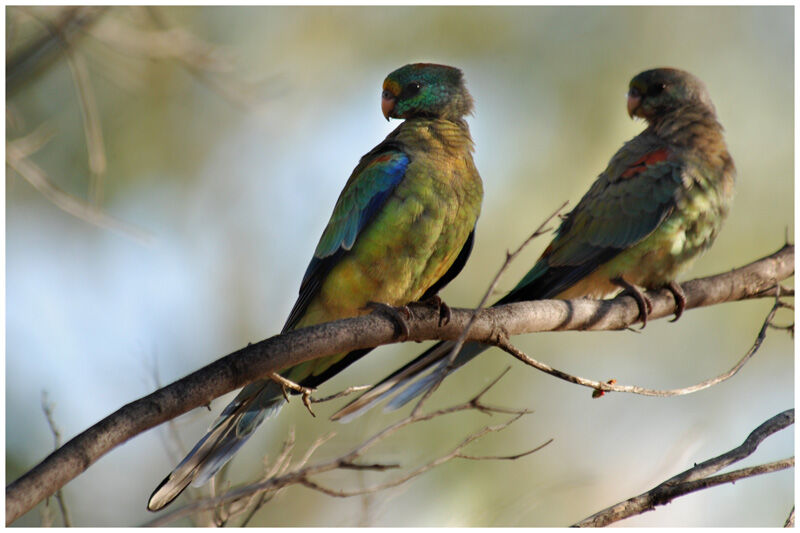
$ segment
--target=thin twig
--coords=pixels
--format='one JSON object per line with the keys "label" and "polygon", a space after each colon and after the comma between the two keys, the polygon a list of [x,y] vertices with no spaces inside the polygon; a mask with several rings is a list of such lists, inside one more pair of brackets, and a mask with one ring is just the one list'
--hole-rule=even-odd
{"label": "thin twig", "polygon": [[45,28],[46,33],[22,50],[7,58],[6,67],[6,86],[7,94],[13,94],[28,80],[35,74],[44,70],[54,64],[59,55],[66,52],[72,48],[79,37],[99,19],[107,11],[107,7],[88,6],[86,7],[69,7],[60,9],[58,18],[54,23],[38,15],[28,7],[16,7],[15,11],[24,13]]}
{"label": "thin twig", "polygon": [[56,129],[48,123],[43,123],[32,132],[26,136],[15,139],[12,141],[19,157],[26,158],[37,152],[45,146],[56,134]]}
{"label": "thin twig", "polygon": [[88,156],[88,164],[90,172],[89,195],[90,204],[97,207],[102,203],[104,180],[107,167],[107,161],[99,110],[86,63],[83,55],[72,49],[66,54],[67,62],[71,71],[79,102]]}
{"label": "thin twig", "polygon": [[540,445],[532,449],[515,455],[495,456],[474,456],[462,454],[459,453],[457,457],[459,458],[471,460],[516,460],[525,456],[537,452],[554,441],[553,437]]}
{"label": "thin twig", "polygon": [[[334,459],[313,465],[296,468],[286,474],[232,490],[215,498],[193,503],[164,515],[145,525],[151,526],[168,524],[179,518],[190,515],[205,509],[209,509],[256,494],[275,491],[293,484],[300,484],[323,493],[338,497],[358,496],[397,486],[443,463],[455,458],[478,459],[461,453],[464,447],[491,432],[501,431],[532,411],[521,409],[516,410],[491,406],[482,402],[482,396],[500,379],[499,377],[469,400],[460,404],[426,413],[416,413],[394,423],[371,436],[350,451]],[[512,413],[511,418],[502,424],[484,427],[469,435],[450,452],[390,481],[377,485],[352,491],[336,490],[325,487],[312,480],[312,476],[335,470],[364,470],[383,471],[395,469],[396,465],[380,463],[365,463],[356,461],[368,450],[407,426],[435,419],[450,414],[467,410],[474,410],[486,413]],[[550,443],[551,439],[542,445],[522,453],[505,456],[482,458],[486,460],[499,459],[511,460],[524,457]],[[306,461],[319,446],[312,446],[299,465],[304,465]]]}
{"label": "thin twig", "polygon": [[[96,207],[81,200],[65,192],[49,180],[45,171],[24,155],[29,148],[31,141],[23,138],[6,143],[6,162],[16,173],[27,181],[51,202],[64,211],[96,226],[116,231],[143,244],[149,244],[153,238],[150,234],[132,225],[117,219],[109,215]],[[35,132],[31,135],[43,135]],[[16,143],[21,142],[22,149]]]}
{"label": "thin twig", "polygon": [[790,527],[794,528],[795,516],[795,506],[793,506],[788,517],[787,518],[784,524],[785,529],[786,528]]}
{"label": "thin twig", "polygon": [[[277,487],[241,496],[231,500],[227,503],[214,508],[218,516],[216,522],[217,527],[228,523],[231,519],[246,512],[248,514],[238,526],[242,527],[249,523],[261,507],[270,501],[285,487]],[[271,468],[265,468],[265,473],[258,483],[263,483],[277,476],[283,476],[290,469],[291,455],[295,444],[294,429],[291,429],[289,437],[285,443],[281,452]],[[334,437],[334,432],[318,438],[308,449],[304,455],[294,467],[295,470],[303,467],[311,458],[314,453],[323,445]]]}
{"label": "thin twig", "polygon": [[[287,439],[284,443],[283,447],[271,469],[265,469],[265,473],[261,480],[262,482],[273,477],[284,473],[289,467],[291,457],[291,453],[295,444],[295,429],[291,428]],[[243,512],[250,508],[250,510],[239,526],[246,527],[258,511],[280,491],[269,492],[265,491],[259,494],[257,493],[252,496],[247,505],[244,505]]]}
{"label": "thin twig", "polygon": [[731,369],[713,378],[708,379],[694,385],[675,389],[660,390],[631,385],[617,385],[615,380],[601,381],[592,380],[580,377],[561,371],[530,357],[513,345],[506,336],[500,336],[492,343],[524,363],[557,378],[579,385],[591,388],[597,391],[608,391],[630,393],[648,396],[667,397],[691,394],[706,389],[731,378],[751,359],[762,345],[769,327],[774,327],[771,323],[777,311],[785,305],[781,301],[777,300],[767,315],[753,344],[750,348]]}
{"label": "thin twig", "polygon": [[707,488],[727,483],[732,483],[738,480],[766,473],[770,473],[794,467],[795,463],[794,456],[780,460],[751,467],[744,468],[727,473],[683,483],[680,489],[675,491],[672,498]]}
{"label": "thin twig", "polygon": [[[75,437],[6,488],[6,519],[9,524],[86,469],[113,448],[140,433],[196,407],[203,406],[215,398],[274,372],[319,357],[396,342],[395,323],[382,313],[373,314],[326,323],[285,333],[247,346],[161,389],[122,407]],[[481,310],[468,336],[469,341],[488,342],[497,334],[497,323],[510,335],[539,331],[620,329],[638,320],[638,308],[632,298],[627,297],[598,301],[581,299],[566,301],[547,300],[515,303]],[[763,297],[774,286],[794,273],[794,248],[788,245],[775,253],[734,270],[684,283],[682,287],[687,297],[687,309],[725,302]],[[451,320],[440,327],[438,311],[421,309],[408,322],[411,340],[457,340],[474,313],[470,310],[451,309]],[[675,299],[666,291],[651,291],[648,295],[654,303],[650,320],[673,315]]]}
{"label": "thin twig", "polygon": [[340,398],[346,396],[350,394],[371,388],[372,385],[361,385],[357,386],[351,386],[334,394],[327,396],[319,398],[310,397],[310,403],[321,403]]}
{"label": "thin twig", "polygon": [[533,240],[551,230],[552,229],[545,226],[564,209],[568,205],[568,201],[565,201],[538,226],[534,231],[513,253],[506,252],[506,258],[503,264],[495,275],[480,301],[472,317],[464,329],[464,333],[460,336],[456,344],[451,351],[449,358],[451,364],[455,357],[462,347],[465,341],[470,329],[473,325],[477,317],[477,312],[485,307],[490,297],[494,292],[502,276],[513,261]]}
{"label": "thin twig", "polygon": [[[41,406],[54,440],[54,449],[58,449],[61,445],[61,434],[55,422],[53,415],[53,405],[47,401],[47,392],[42,391],[41,402]],[[63,490],[60,489],[55,492],[55,497],[58,503],[63,522],[64,527],[71,527],[72,524],[68,508],[64,497]]]}
{"label": "thin twig", "polygon": [[648,491],[640,495],[605,509],[575,524],[578,527],[603,527],[611,523],[652,510],[657,506],[667,504],[675,498],[701,489],[760,474],[788,468],[794,465],[794,457],[775,462],[744,469],[717,476],[711,476],[722,469],[751,455],[764,439],[794,423],[794,409],[789,409],[771,418],[752,431],[745,441],[739,446],[723,454],[703,462],[671,478]]}
{"label": "thin twig", "polygon": [[466,326],[448,355],[448,369],[440,373],[437,380],[431,385],[416,404],[413,411],[418,411],[427,400],[437,389],[449,372],[449,368],[453,363],[457,355],[461,350],[466,340],[467,335],[477,319],[478,312],[486,306],[489,299],[496,289],[498,283],[504,273],[512,262],[532,241],[550,230],[546,225],[554,218],[568,205],[568,201],[565,201],[537,227],[531,235],[513,252],[506,252],[506,257],[504,262],[493,278]]}
{"label": "thin twig", "polygon": [[[492,426],[486,426],[469,435],[450,452],[421,466],[405,475],[384,483],[365,488],[350,491],[330,489],[312,481],[307,477],[302,477],[300,483],[308,487],[328,495],[336,497],[352,497],[384,490],[398,486],[452,459],[462,457],[461,450],[469,444],[491,432],[501,431],[518,420],[525,413],[522,413],[501,424]],[[532,450],[511,456],[499,457],[498,458],[511,460],[531,454],[549,444],[554,439],[550,439]]]}

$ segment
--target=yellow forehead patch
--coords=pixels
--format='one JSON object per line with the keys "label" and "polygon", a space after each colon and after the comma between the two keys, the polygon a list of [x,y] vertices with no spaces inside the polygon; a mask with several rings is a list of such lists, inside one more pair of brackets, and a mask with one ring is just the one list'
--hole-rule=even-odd
{"label": "yellow forehead patch", "polygon": [[388,91],[396,97],[400,94],[401,88],[399,84],[395,81],[388,78],[383,82],[383,90]]}

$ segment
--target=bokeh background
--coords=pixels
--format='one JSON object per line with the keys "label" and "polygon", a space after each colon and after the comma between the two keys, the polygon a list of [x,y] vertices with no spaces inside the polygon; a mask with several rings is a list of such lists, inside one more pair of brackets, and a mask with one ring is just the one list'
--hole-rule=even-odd
{"label": "bokeh background", "polygon": [[[794,12],[792,7],[632,8],[568,7],[142,8],[117,7],[81,13],[80,24],[65,25],[71,52],[49,51],[7,81],[7,137],[24,161],[6,169],[6,478],[9,483],[51,451],[53,442],[40,402],[45,390],[62,437],[68,439],[122,405],[249,343],[277,333],[295,299],[301,278],[342,186],[360,157],[396,126],[380,117],[379,94],[384,75],[408,62],[433,61],[462,67],[477,105],[470,124],[477,148],[475,158],[486,187],[472,260],[442,295],[453,306],[475,306],[503,259],[562,201],[576,202],[620,145],[643,129],[625,113],[626,84],[639,70],[670,65],[692,71],[707,83],[738,168],[737,197],[721,236],[687,277],[723,272],[777,250],[793,233]],[[259,512],[252,525],[564,526],[650,488],[670,476],[736,446],[762,421],[793,405],[793,342],[785,332],[772,330],[757,356],[732,380],[691,396],[658,399],[616,393],[594,401],[589,391],[531,370],[494,349],[444,383],[429,405],[441,406],[466,400],[510,365],[513,371],[486,398],[493,403],[535,409],[535,414],[469,448],[469,453],[499,455],[526,450],[552,437],[553,445],[516,462],[450,462],[402,486],[363,498],[333,499],[300,487],[289,488]],[[690,311],[678,322],[654,321],[643,332],[557,333],[524,336],[514,341],[529,354],[574,374],[655,388],[685,387],[725,371],[750,347],[772,302],[763,300]],[[175,441],[164,426],[140,435],[107,455],[64,489],[74,525],[140,525],[154,517],[145,511],[146,498],[175,462]],[[793,506],[793,469],[694,494],[624,523],[628,526],[780,526]],[[232,463],[228,478],[239,483],[256,478],[264,454],[274,458],[290,428],[295,428],[300,452],[323,433],[338,434],[316,457],[332,458],[406,413],[371,412],[347,426],[326,421],[341,401],[319,406],[313,420],[298,401],[263,427]],[[411,428],[372,452],[370,458],[414,467],[448,451],[470,431],[501,419],[471,412]],[[65,8],[7,7],[7,61],[65,21]],[[425,347],[410,344],[380,348],[323,387],[324,393],[375,381]],[[184,445],[193,444],[229,398],[177,419],[175,426]],[[791,456],[794,444],[791,430],[770,437],[745,465]],[[358,488],[395,475],[348,473],[319,479],[330,486]],[[509,290],[548,243],[536,240],[500,282]],[[40,511],[32,511],[18,525],[39,525]]]}

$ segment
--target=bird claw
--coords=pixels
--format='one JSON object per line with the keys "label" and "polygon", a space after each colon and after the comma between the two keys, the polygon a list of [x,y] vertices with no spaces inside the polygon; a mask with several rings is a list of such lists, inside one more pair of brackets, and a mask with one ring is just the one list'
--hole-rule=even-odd
{"label": "bird claw", "polygon": [[438,327],[442,327],[450,322],[452,315],[451,308],[443,301],[441,297],[437,295],[434,295],[420,302],[427,305],[435,306],[438,313],[439,314]]}
{"label": "bird claw", "polygon": [[292,390],[302,395],[302,401],[311,415],[315,418],[315,414],[311,408],[311,396],[314,389],[302,386],[274,372],[272,372],[268,377],[274,381],[281,385],[283,395],[285,400],[289,403],[289,396],[286,390]]}
{"label": "bird claw", "polygon": [[369,301],[365,307],[374,311],[381,312],[388,316],[394,322],[395,328],[395,339],[407,339],[410,335],[410,331],[406,320],[412,318],[412,313],[408,306],[404,305],[399,307],[395,307],[381,302],[377,302]]}
{"label": "bird claw", "polygon": [[647,318],[652,311],[652,302],[648,296],[637,286],[630,283],[622,277],[620,277],[610,280],[615,284],[623,288],[624,290],[623,294],[633,297],[637,304],[639,310],[639,314],[638,318],[642,321],[642,325],[640,329],[644,329],[647,323]]}
{"label": "bird claw", "polygon": [[669,322],[676,322],[682,315],[686,307],[687,299],[685,293],[680,285],[673,280],[664,286],[673,296],[676,304],[675,307],[675,316]]}

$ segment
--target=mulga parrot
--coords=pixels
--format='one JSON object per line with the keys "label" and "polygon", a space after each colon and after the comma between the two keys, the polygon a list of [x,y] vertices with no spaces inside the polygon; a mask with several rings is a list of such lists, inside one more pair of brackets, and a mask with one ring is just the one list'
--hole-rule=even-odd
{"label": "mulga parrot", "polygon": [[[383,82],[381,109],[386,118],[406,119],[378,145],[361,158],[340,195],[303,278],[296,302],[281,332],[370,312],[373,303],[401,306],[414,301],[430,299],[461,271],[470,253],[483,195],[482,182],[472,159],[473,144],[465,117],[472,112],[473,102],[459,69],[437,64],[409,64],[392,72]],[[152,512],[165,507],[191,483],[197,487],[208,481],[236,452],[265,418],[275,415],[285,402],[282,385],[266,378],[247,385],[223,411],[207,433],[154,491],[147,505]],[[361,350],[314,359],[281,371],[280,376],[303,387],[313,387],[336,374],[370,350]]]}

